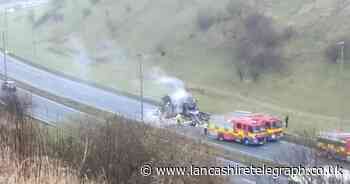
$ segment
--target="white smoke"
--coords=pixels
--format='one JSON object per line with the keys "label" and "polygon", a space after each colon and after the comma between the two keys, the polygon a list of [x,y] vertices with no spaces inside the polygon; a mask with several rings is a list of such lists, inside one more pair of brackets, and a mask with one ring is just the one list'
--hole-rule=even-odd
{"label": "white smoke", "polygon": [[181,89],[185,89],[185,87],[184,82],[179,79],[175,78],[176,77],[171,77],[164,75],[163,76],[159,76],[158,81],[160,83],[165,85],[169,88],[173,90]]}
{"label": "white smoke", "polygon": [[90,66],[93,62],[89,56],[88,52],[84,45],[81,41],[80,38],[73,36],[71,36],[69,41],[70,45],[76,52],[76,53],[74,56],[75,61],[77,61],[77,63],[79,66],[79,71],[81,76],[85,78],[88,78],[88,75],[90,71]]}
{"label": "white smoke", "polygon": [[192,98],[192,95],[186,90],[185,85],[183,81],[175,77],[169,76],[159,68],[154,68],[152,71],[152,78],[158,82],[156,83],[158,83],[165,86],[170,92],[169,94],[168,94],[174,104],[176,104],[180,109],[180,105],[184,103],[188,98]]}

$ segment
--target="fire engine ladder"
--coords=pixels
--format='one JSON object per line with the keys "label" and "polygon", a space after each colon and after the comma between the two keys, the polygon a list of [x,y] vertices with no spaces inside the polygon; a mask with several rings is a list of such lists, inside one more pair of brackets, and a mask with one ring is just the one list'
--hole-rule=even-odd
{"label": "fire engine ladder", "polygon": [[322,138],[323,137],[331,139],[346,139],[350,138],[350,133],[333,132],[332,132],[324,132],[320,134]]}

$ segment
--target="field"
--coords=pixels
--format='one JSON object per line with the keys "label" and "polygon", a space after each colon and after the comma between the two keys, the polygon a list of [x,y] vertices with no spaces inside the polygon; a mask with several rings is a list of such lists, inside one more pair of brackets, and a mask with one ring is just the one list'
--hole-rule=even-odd
{"label": "field", "polygon": [[[333,41],[348,35],[349,26],[348,11],[350,7],[345,1],[321,0],[296,0],[292,2],[274,0],[270,1],[242,1],[256,11],[272,18],[276,27],[282,29],[291,26],[297,32],[283,48],[282,62],[287,66],[280,72],[265,74],[256,83],[250,80],[240,81],[234,63],[238,61],[235,51],[237,39],[228,37],[232,32],[239,35],[241,24],[239,19],[231,14],[229,0],[217,1],[201,0],[151,1],[147,0],[93,1],[80,0],[76,1],[64,1],[54,16],[33,28],[33,23],[37,23],[47,12],[55,7],[54,3],[31,10],[20,10],[9,14],[8,33],[9,51],[29,59],[34,63],[83,79],[93,81],[106,86],[136,94],[139,88],[139,72],[138,65],[140,60],[144,63],[145,79],[145,93],[148,98],[158,99],[170,90],[156,81],[161,76],[172,76],[183,80],[198,98],[202,109],[215,113],[224,113],[236,110],[262,111],[283,116],[290,115],[290,129],[295,131],[342,128],[350,131],[350,106],[347,102],[350,93],[350,79],[349,66],[345,60],[344,71],[340,76],[338,65],[327,62],[323,50]],[[215,21],[206,31],[198,27],[198,16],[203,14]],[[137,57],[141,52],[143,57]]]}

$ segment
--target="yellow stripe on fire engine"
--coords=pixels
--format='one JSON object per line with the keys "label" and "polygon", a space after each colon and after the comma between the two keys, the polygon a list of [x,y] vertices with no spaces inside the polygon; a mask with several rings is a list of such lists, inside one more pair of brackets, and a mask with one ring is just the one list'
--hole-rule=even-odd
{"label": "yellow stripe on fire engine", "polygon": [[267,129],[267,133],[272,134],[276,133],[277,132],[281,132],[284,130],[281,128],[277,128],[275,129]]}

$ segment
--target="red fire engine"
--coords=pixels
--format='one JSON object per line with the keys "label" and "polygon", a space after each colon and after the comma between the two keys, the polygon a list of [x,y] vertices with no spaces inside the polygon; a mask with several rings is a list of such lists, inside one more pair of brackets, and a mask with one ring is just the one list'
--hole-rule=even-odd
{"label": "red fire engine", "polygon": [[340,160],[350,161],[350,133],[332,132],[325,132],[327,133],[322,133],[318,136],[317,141],[317,146],[319,150],[320,155],[325,156],[329,158],[332,158]]}
{"label": "red fire engine", "polygon": [[265,127],[268,137],[268,141],[275,141],[280,139],[284,136],[283,135],[282,121],[276,117],[270,116],[271,115],[259,114],[253,114],[249,116],[253,118],[252,119],[257,121],[261,123]]}
{"label": "red fire engine", "polygon": [[248,145],[256,145],[265,144],[267,137],[266,130],[261,122],[257,121],[250,117],[241,116],[228,118],[219,117],[213,116],[210,123],[208,125],[208,134],[222,141],[233,141],[242,143]]}

